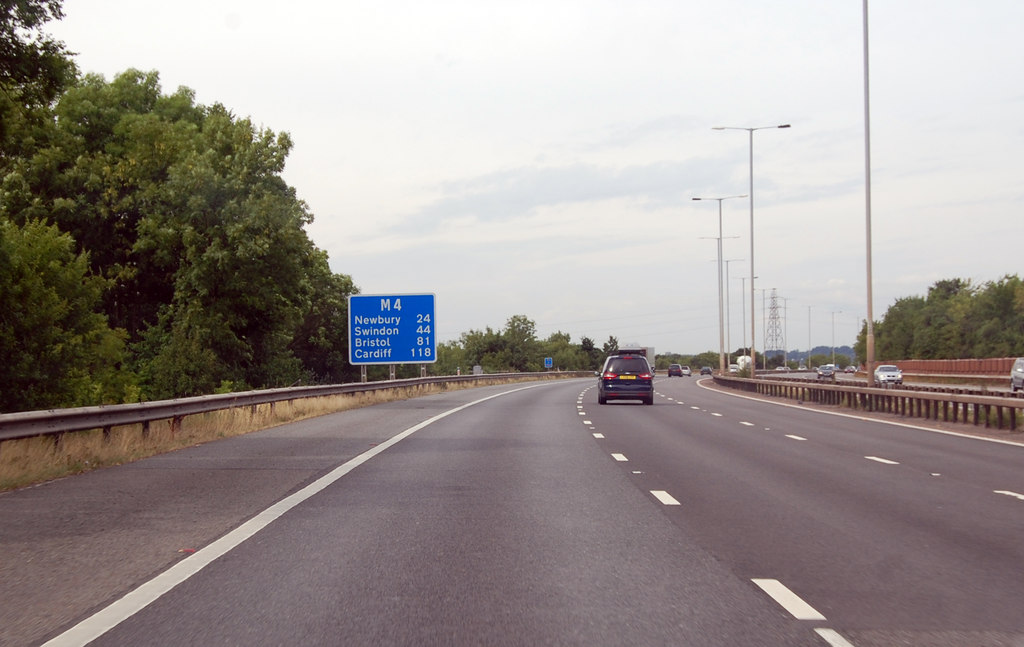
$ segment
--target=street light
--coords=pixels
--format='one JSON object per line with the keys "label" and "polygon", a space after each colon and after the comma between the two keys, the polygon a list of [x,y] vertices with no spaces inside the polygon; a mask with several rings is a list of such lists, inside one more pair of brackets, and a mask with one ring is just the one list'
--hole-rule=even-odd
{"label": "street light", "polygon": [[730,365],[731,363],[731,316],[730,312],[731,308],[729,267],[731,262],[741,262],[746,259],[726,259],[723,261],[725,264],[725,292],[726,314],[726,348]]}
{"label": "street light", "polygon": [[835,314],[840,314],[843,312],[840,310],[838,311],[832,311],[831,316],[832,314],[832,364],[835,368]]}
{"label": "street light", "polygon": [[727,199],[748,197],[746,195],[736,195],[716,198],[707,198],[695,197],[691,199],[694,201],[703,201],[713,200],[718,202],[718,216],[719,232],[717,242],[718,288],[718,308],[720,340],[720,350],[719,354],[720,364],[720,374],[724,374],[726,370],[725,357],[725,346],[723,301],[722,236],[722,201]]}
{"label": "street light", "polygon": [[[745,321],[745,311],[746,307],[745,304],[746,302],[745,297],[741,299],[741,321]],[[743,345],[744,353],[748,352],[746,340],[746,327],[744,324],[741,328],[743,332]],[[745,296],[745,282],[747,277],[743,276],[740,277],[741,283],[741,294]]]}
{"label": "street light", "polygon": [[750,186],[749,190],[750,204],[750,273],[751,283],[750,292],[751,314],[751,338],[750,349],[752,372],[750,377],[755,377],[756,358],[755,353],[755,328],[756,324],[755,317],[754,273],[755,269],[754,258],[754,222],[753,215],[754,211],[753,196],[753,133],[757,130],[777,128],[791,128],[790,124],[781,124],[783,125],[760,127],[734,127],[730,126],[722,127],[713,127],[712,130],[746,130],[749,134],[749,170]]}

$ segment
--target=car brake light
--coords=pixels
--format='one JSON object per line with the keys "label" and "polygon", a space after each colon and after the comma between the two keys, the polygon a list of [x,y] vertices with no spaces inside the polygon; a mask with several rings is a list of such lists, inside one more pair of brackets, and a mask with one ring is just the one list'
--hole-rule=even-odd
{"label": "car brake light", "polygon": [[605,372],[602,377],[605,379],[614,379],[618,377],[618,375],[609,371],[610,372]]}
{"label": "car brake light", "polygon": [[642,379],[651,379],[652,377],[653,376],[649,373],[643,373],[638,376]]}

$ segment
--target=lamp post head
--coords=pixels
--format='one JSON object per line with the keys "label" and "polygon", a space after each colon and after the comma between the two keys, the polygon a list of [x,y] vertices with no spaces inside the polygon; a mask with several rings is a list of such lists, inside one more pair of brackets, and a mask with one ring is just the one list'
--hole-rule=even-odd
{"label": "lamp post head", "polygon": [[742,195],[737,195],[721,197],[696,197],[690,198],[694,201],[718,201],[720,202],[727,199],[742,198],[748,197],[747,193]]}

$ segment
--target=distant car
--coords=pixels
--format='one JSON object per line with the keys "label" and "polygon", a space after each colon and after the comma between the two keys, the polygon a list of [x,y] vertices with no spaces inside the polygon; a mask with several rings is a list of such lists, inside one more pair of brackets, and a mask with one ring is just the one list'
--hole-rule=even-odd
{"label": "distant car", "polygon": [[877,386],[892,384],[903,384],[903,378],[901,370],[896,365],[879,365],[874,372],[874,384]]}
{"label": "distant car", "polygon": [[845,373],[856,373],[857,371],[857,367],[852,365],[848,365],[844,370]]}
{"label": "distant car", "polygon": [[678,376],[682,377],[683,373],[682,366],[678,364],[670,364],[668,368],[668,377]]}
{"label": "distant car", "polygon": [[799,371],[805,371],[807,370],[807,366],[803,364],[800,364],[797,369]]}
{"label": "distant car", "polygon": [[817,379],[834,379],[836,371],[835,365],[831,364],[826,364],[818,367],[817,372]]}
{"label": "distant car", "polygon": [[791,368],[788,366],[780,366],[775,368],[776,371],[783,372],[790,372]]}
{"label": "distant car", "polygon": [[711,367],[707,366],[703,366],[700,370],[700,375],[712,375],[713,371]]}
{"label": "distant car", "polygon": [[1024,389],[1024,358],[1017,358],[1014,363],[1010,373],[1010,387],[1012,392],[1016,392],[1021,389]]}
{"label": "distant car", "polygon": [[728,369],[729,373],[734,374],[738,373],[739,371],[739,365],[737,364],[729,364]]}
{"label": "distant car", "polygon": [[654,399],[653,372],[645,357],[638,355],[614,355],[607,358],[598,380],[598,403],[602,405],[613,399],[632,400],[640,400],[646,405],[653,405]]}
{"label": "distant car", "polygon": [[682,369],[682,375],[687,377],[692,376],[692,372],[689,366],[683,364]]}

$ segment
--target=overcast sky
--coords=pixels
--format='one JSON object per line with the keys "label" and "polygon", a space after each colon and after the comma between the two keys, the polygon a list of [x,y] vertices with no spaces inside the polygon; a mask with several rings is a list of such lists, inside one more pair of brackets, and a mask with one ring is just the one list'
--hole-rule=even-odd
{"label": "overcast sky", "polygon": [[[187,85],[202,104],[222,103],[238,115],[295,140],[284,177],[316,216],[308,234],[330,257],[332,270],[351,275],[364,294],[436,293],[439,339],[450,340],[471,329],[501,328],[513,314],[531,318],[543,339],[558,330],[602,344],[610,337],[675,352],[718,351],[717,202],[691,200],[749,193],[749,134],[711,127],[793,125],[754,133],[754,229],[758,350],[764,347],[761,288],[776,292],[788,349],[833,344],[851,344],[867,309],[863,40],[861,0],[675,0],[411,1],[64,0],[65,19],[47,28],[70,48],[82,70],[112,77],[128,68],[158,71],[165,94]],[[876,321],[897,298],[924,295],[937,280],[963,277],[979,284],[1022,272],[1024,172],[1024,3],[1019,0],[876,0],[870,7],[873,288]],[[749,336],[750,240],[750,201],[723,200],[723,250],[729,262],[728,338],[735,349]]]}

